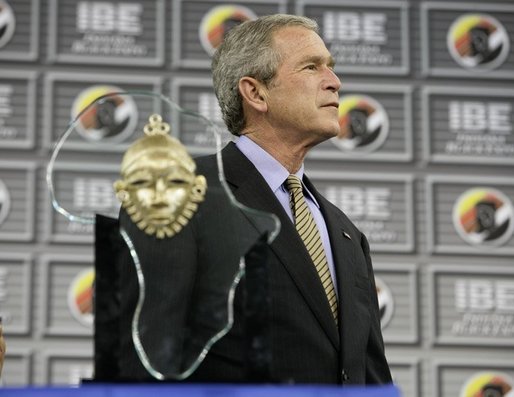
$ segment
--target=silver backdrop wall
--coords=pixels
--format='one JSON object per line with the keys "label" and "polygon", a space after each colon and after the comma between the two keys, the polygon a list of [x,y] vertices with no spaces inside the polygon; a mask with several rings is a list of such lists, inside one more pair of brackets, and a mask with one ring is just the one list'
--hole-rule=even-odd
{"label": "silver backdrop wall", "polygon": [[[181,105],[222,123],[209,79],[210,50],[217,29],[227,27],[232,19],[284,12],[306,15],[319,21],[322,36],[337,62],[336,71],[343,83],[340,109],[342,130],[353,129],[354,133],[326,142],[310,153],[306,170],[322,192],[349,215],[370,239],[382,312],[382,327],[394,378],[406,396],[467,396],[476,385],[490,384],[503,392],[514,385],[514,133],[514,2],[387,0],[207,1],[136,1],[0,0],[0,309],[8,345],[3,381],[9,385],[68,385],[92,374],[92,333],[90,309],[93,255],[92,227],[73,225],[51,209],[44,173],[53,144],[69,123],[72,107],[90,87],[114,86],[126,90],[150,90],[168,95]],[[55,171],[55,185],[65,204],[79,212],[115,211],[118,205],[111,190],[123,149],[138,136],[128,131],[115,151],[94,150],[81,136],[72,138]],[[173,130],[195,155],[209,151],[210,137],[194,125],[174,119]],[[359,129],[372,138],[359,141]],[[133,131],[141,131],[142,118]]]}

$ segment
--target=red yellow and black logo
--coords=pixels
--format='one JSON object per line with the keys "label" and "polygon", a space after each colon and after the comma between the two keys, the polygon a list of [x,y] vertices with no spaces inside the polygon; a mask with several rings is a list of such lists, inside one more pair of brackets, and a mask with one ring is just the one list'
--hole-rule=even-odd
{"label": "red yellow and black logo", "polygon": [[460,393],[460,397],[503,397],[512,396],[513,386],[514,384],[511,378],[506,374],[495,372],[479,372],[471,377],[462,388]]}
{"label": "red yellow and black logo", "polygon": [[491,188],[480,187],[470,189],[465,192],[456,200],[453,210],[453,220],[454,226],[459,235],[468,243],[474,245],[500,245],[509,240],[512,235],[514,224],[514,212],[512,204],[508,198],[502,192]]}
{"label": "red yellow and black logo", "polygon": [[509,50],[509,37],[504,27],[499,21],[487,14],[465,14],[456,19],[450,27],[447,36],[447,45],[450,53],[454,60],[461,66],[468,69],[477,70],[487,70],[495,68],[502,64],[508,56]]}
{"label": "red yellow and black logo", "polygon": [[68,291],[68,307],[73,317],[81,324],[90,327],[93,323],[93,286],[95,275],[94,269],[92,267],[83,270],[77,274],[70,284]]}
{"label": "red yellow and black logo", "polygon": [[4,47],[11,39],[14,33],[16,24],[15,15],[12,9],[6,1],[0,0],[0,48]]}
{"label": "red yellow and black logo", "polygon": [[1,179],[0,181],[0,225],[4,222],[8,215],[10,210],[10,206],[11,202],[9,192],[5,184]]}
{"label": "red yellow and black logo", "polygon": [[385,141],[389,132],[389,118],[383,106],[373,98],[365,95],[346,95],[340,99],[339,106],[339,117],[340,133],[331,140],[335,145],[344,151],[368,152],[377,150]]}
{"label": "red yellow and black logo", "polygon": [[213,8],[206,14],[204,16],[200,24],[199,31],[200,40],[206,52],[212,56],[217,48],[222,42],[225,36],[231,28],[247,20],[253,20],[257,18],[257,16],[254,12],[247,8],[239,5],[221,5]]}
{"label": "red yellow and black logo", "polygon": [[380,318],[381,328],[384,329],[389,323],[393,315],[394,311],[394,300],[393,295],[390,289],[386,283],[379,277],[375,277],[376,290],[378,299]]}
{"label": "red yellow and black logo", "polygon": [[74,124],[75,128],[80,135],[87,140],[95,142],[106,141],[121,142],[133,133],[137,124],[138,114],[136,105],[131,96],[121,94],[122,90],[118,87],[105,85],[91,86],[79,93],[74,101],[72,108],[72,119],[75,120]]}

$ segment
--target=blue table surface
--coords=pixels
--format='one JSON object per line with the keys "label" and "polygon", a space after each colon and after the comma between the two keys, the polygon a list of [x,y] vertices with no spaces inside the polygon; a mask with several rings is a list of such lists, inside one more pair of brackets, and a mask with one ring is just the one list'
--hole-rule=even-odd
{"label": "blue table surface", "polygon": [[148,396],[157,397],[157,395],[199,397],[209,396],[250,397],[282,397],[286,396],[307,397],[401,397],[399,389],[393,385],[364,387],[341,387],[310,385],[306,386],[250,385],[215,385],[185,384],[181,385],[157,384],[91,384],[78,387],[44,387],[0,388],[0,396],[28,397],[65,396],[88,397],[115,397]]}

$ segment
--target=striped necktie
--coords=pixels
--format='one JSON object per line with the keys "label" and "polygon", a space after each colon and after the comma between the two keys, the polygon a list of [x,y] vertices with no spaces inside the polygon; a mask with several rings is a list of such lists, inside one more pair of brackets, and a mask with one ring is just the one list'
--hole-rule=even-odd
{"label": "striped necktie", "polygon": [[299,178],[294,175],[289,175],[286,181],[286,186],[290,194],[290,204],[295,221],[295,226],[309,253],[319,276],[327,297],[336,325],[338,321],[338,304],[336,295],[327,260],[319,231],[312,214],[305,200],[302,184]]}

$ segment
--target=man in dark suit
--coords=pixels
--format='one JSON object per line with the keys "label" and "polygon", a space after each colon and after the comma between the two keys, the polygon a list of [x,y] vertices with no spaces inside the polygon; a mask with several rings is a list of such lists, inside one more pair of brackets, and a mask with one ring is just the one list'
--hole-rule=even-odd
{"label": "man in dark suit", "polygon": [[[119,259],[121,316],[120,335],[114,342],[119,344],[119,378],[149,380],[151,369],[157,379],[185,379],[192,382],[216,382],[233,383],[263,381],[286,383],[371,384],[392,382],[384,351],[374,277],[366,238],[341,211],[319,194],[304,173],[303,161],[308,150],[317,144],[338,134],[338,93],[340,81],[333,71],[333,59],[318,34],[316,23],[308,18],[288,15],[275,15],[243,23],[230,31],[213,58],[213,79],[215,89],[228,130],[239,138],[220,151],[225,179],[236,200],[254,212],[235,206],[220,182],[217,155],[198,158],[196,172],[207,179],[207,192],[195,215],[172,240],[156,238],[139,229],[123,209],[120,214],[120,226],[126,230],[141,261],[146,287],[136,285],[135,258],[125,250],[113,255]],[[132,178],[135,191],[148,189],[148,202],[160,208],[168,190],[171,198],[177,177],[169,177],[166,161],[156,161],[156,154],[149,150],[133,159],[151,158],[142,174]],[[266,258],[265,262],[250,249],[258,239],[274,228],[271,216],[258,214],[275,214],[280,222],[280,232],[269,245],[257,245]],[[252,298],[263,295],[267,298],[260,323],[254,322],[248,305]],[[232,288],[242,256],[247,258],[245,276],[234,292]],[[258,283],[250,274],[252,259],[268,269]],[[144,300],[137,327],[137,336],[132,332],[134,307],[142,295]],[[208,339],[221,334],[225,335],[211,346],[206,356],[204,348]],[[227,312],[227,297],[236,294],[229,311],[233,311],[233,323]],[[99,310],[96,317],[97,332],[102,324]],[[255,339],[255,326],[264,326]],[[97,293],[102,279],[97,271]],[[109,311],[103,318],[111,325]],[[102,352],[111,355],[111,347]]]}
{"label": "man in dark suit", "polygon": [[[391,383],[391,376],[384,353],[373,270],[366,238],[341,211],[319,194],[304,173],[303,161],[309,149],[339,133],[338,112],[338,92],[341,84],[333,69],[333,59],[319,35],[316,23],[308,18],[288,15],[274,15],[246,22],[232,29],[216,52],[213,61],[213,81],[224,119],[229,131],[239,138],[222,150],[225,178],[237,200],[248,207],[275,214],[281,221],[281,231],[272,243],[269,267],[271,374],[276,381],[303,383],[358,384]],[[232,382],[245,380],[242,365],[242,326],[236,310],[234,326],[226,336],[217,342],[190,380]],[[301,181],[303,194],[321,240],[324,269],[321,276],[309,247],[295,226],[298,209],[290,207],[291,193],[286,181],[293,174]],[[216,177],[209,175],[216,166],[215,156],[197,159],[198,173],[207,175],[208,181]]]}

